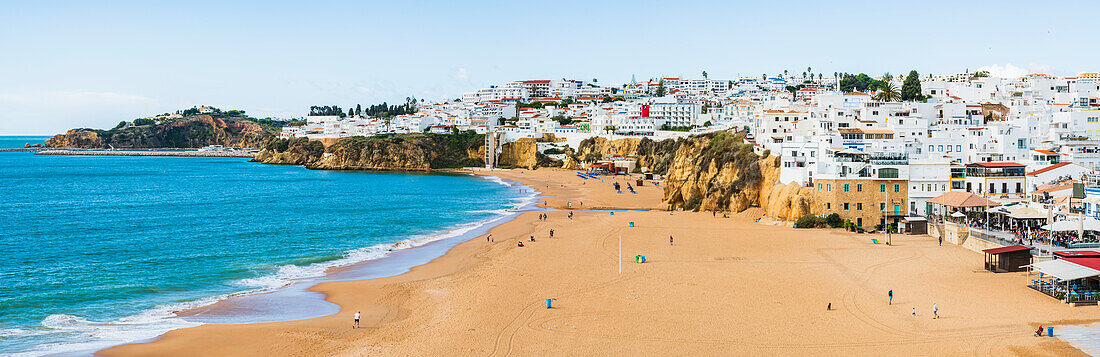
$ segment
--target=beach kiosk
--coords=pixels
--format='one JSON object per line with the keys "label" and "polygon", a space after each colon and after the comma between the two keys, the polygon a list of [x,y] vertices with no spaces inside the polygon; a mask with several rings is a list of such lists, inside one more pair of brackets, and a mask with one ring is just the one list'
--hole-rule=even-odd
{"label": "beach kiosk", "polygon": [[927,219],[923,217],[915,216],[911,216],[909,217],[905,217],[902,221],[905,234],[914,235],[922,235],[927,234]]}
{"label": "beach kiosk", "polygon": [[1027,271],[1027,265],[1032,264],[1032,256],[1030,252],[1030,247],[1019,245],[1002,247],[982,250],[985,256],[985,269],[993,273]]}

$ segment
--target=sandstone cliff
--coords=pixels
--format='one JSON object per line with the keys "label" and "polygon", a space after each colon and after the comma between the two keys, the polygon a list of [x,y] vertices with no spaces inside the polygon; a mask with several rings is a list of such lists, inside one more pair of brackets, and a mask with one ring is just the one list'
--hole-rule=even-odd
{"label": "sandstone cliff", "polygon": [[761,157],[753,152],[752,145],[744,142],[743,136],[724,132],[686,138],[680,142],[669,166],[665,182],[665,200],[670,209],[741,212],[751,207],[762,207],[765,215],[780,220],[794,220],[810,212],[814,202],[814,190],[796,185],[777,185],[780,168],[778,157],[771,156]]}
{"label": "sandstone cliff", "polygon": [[259,148],[279,131],[277,126],[263,126],[245,117],[216,117],[209,115],[198,115],[172,120],[168,120],[162,123],[104,130],[86,129],[74,129],[46,140],[46,147],[70,147],[91,149],[112,147],[117,148],[197,148],[209,145],[219,145],[242,148]]}
{"label": "sandstone cliff", "polygon": [[96,130],[86,129],[72,129],[63,134],[59,134],[50,138],[45,141],[45,147],[50,148],[62,147],[88,149],[99,148],[105,147]]}
{"label": "sandstone cliff", "polygon": [[484,135],[469,132],[450,135],[428,134],[411,134],[387,136],[342,138],[326,147],[319,141],[312,141],[304,138],[290,139],[274,139],[265,144],[264,149],[252,160],[260,163],[302,165],[311,169],[340,170],[379,170],[428,171],[433,169],[454,168],[484,165],[483,154],[483,145]]}

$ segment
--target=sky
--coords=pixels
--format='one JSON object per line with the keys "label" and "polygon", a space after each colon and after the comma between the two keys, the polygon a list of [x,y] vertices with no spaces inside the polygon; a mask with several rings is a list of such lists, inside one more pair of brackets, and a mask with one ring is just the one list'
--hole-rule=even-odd
{"label": "sky", "polygon": [[203,105],[242,110],[255,117],[302,117],[311,105],[349,105],[402,102],[409,96],[430,100],[460,97],[463,92],[521,79],[597,79],[600,85],[664,76],[699,78],[704,70],[714,79],[805,71],[808,66],[818,73],[955,73],[985,69],[1010,75],[1038,72],[1061,75],[1100,70],[1100,48],[1085,43],[1095,31],[1095,15],[1100,5],[1083,1],[753,1],[507,1],[200,1],[35,1],[5,0],[0,11],[0,135],[50,135],[77,127],[110,128],[126,120]]}

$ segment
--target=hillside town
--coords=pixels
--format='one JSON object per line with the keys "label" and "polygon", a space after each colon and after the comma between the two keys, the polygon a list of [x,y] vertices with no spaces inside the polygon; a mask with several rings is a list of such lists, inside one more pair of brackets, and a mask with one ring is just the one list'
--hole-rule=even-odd
{"label": "hillside town", "polygon": [[[472,131],[487,134],[486,164],[491,167],[500,143],[553,134],[557,143],[539,147],[542,151],[565,145],[576,148],[582,140],[596,136],[612,139],[645,137],[658,140],[723,130],[742,132],[758,154],[768,153],[781,158],[779,183],[811,187],[823,201],[816,211],[835,213],[858,230],[901,232],[929,219],[956,223],[1007,241],[1023,242],[1038,236],[1032,231],[1056,216],[1100,218],[1100,180],[1094,171],[1100,168],[1100,73],[1083,73],[1065,78],[1038,73],[1007,79],[984,72],[921,76],[916,72],[896,76],[835,73],[829,76],[807,72],[732,79],[695,79],[664,77],[606,86],[593,79],[522,80],[470,91],[450,101],[429,103],[411,98],[404,105],[415,105],[415,112],[387,117],[373,117],[352,109],[308,116],[304,125],[283,127],[281,137],[335,138],[393,133]],[[1047,243],[1087,244],[1096,242],[1082,233],[1046,238]]]}

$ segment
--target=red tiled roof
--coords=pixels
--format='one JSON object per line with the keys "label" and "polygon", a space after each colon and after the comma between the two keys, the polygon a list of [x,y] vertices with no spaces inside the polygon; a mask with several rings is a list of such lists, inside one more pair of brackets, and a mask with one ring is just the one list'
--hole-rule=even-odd
{"label": "red tiled roof", "polygon": [[[1029,176],[1035,176],[1039,174],[1065,166],[1071,164],[1067,162],[1062,162],[1028,173],[1026,174]],[[1035,150],[1038,151],[1040,150]]]}
{"label": "red tiled roof", "polygon": [[1048,155],[1059,155],[1061,154],[1050,150],[1033,150],[1033,151]]}
{"label": "red tiled roof", "polygon": [[1020,245],[1012,245],[1014,246],[1009,246],[997,248],[986,249],[982,251],[988,254],[1000,254],[1021,251],[1026,251],[1032,249],[1026,246]]}

